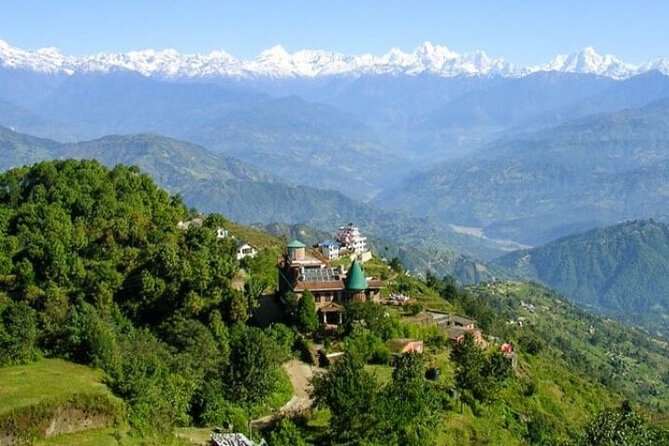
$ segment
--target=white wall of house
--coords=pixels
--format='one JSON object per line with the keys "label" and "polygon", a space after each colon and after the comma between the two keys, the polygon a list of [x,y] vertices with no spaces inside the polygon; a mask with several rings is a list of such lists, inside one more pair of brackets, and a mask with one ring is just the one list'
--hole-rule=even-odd
{"label": "white wall of house", "polygon": [[244,243],[237,248],[237,260],[240,260],[247,257],[255,257],[257,254],[257,250],[252,246],[247,243]]}

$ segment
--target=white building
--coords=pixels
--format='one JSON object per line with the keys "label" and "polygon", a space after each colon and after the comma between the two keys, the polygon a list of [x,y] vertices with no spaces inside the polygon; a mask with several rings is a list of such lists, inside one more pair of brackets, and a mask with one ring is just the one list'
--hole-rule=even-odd
{"label": "white building", "polygon": [[333,260],[339,258],[341,246],[340,243],[333,241],[327,240],[322,242],[318,244],[319,251],[329,260]]}
{"label": "white building", "polygon": [[347,226],[341,226],[337,232],[336,237],[336,241],[349,253],[360,255],[367,252],[366,241],[367,238],[362,236],[358,228],[351,223]]}
{"label": "white building", "polygon": [[244,242],[240,242],[237,246],[237,251],[236,256],[237,260],[241,260],[247,257],[255,257],[257,254],[257,249],[253,247],[253,246],[249,244]]}

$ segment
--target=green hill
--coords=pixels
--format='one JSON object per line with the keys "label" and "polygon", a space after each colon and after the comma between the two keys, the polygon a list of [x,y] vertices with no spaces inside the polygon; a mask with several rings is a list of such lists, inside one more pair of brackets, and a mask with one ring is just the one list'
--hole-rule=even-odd
{"label": "green hill", "polygon": [[[625,399],[644,416],[652,415],[653,422],[666,426],[669,396],[669,346],[644,332],[586,312],[541,285],[521,282],[494,282],[458,289],[434,277],[426,284],[411,278],[397,278],[419,302],[429,308],[440,306],[444,310],[473,317],[487,339],[481,355],[493,358],[503,343],[512,343],[516,356],[516,365],[511,374],[500,381],[488,380],[482,392],[488,396],[474,397],[462,390],[457,361],[452,354],[458,345],[445,342],[439,329],[426,323],[424,315],[399,314],[399,323],[408,327],[410,336],[425,339],[424,363],[440,369],[441,375],[435,384],[441,403],[431,426],[433,444],[449,446],[490,444],[499,445],[572,445],[581,434],[585,425],[603,410],[620,406]],[[302,433],[315,444],[327,444],[332,438],[332,431],[324,421],[337,406],[314,413]],[[375,364],[366,366],[379,389],[391,385],[395,378],[393,366]],[[366,331],[349,333],[347,348],[361,348],[352,340],[380,335],[383,331],[371,325]],[[383,437],[383,433],[372,434],[377,426],[370,420],[357,434],[374,438]],[[385,308],[379,311],[392,321],[397,314]],[[379,408],[370,400],[368,412],[372,413]],[[340,384],[351,377],[339,376]],[[487,374],[484,366],[476,376]],[[403,399],[403,405],[416,404]],[[474,362],[467,362],[468,367],[475,367]],[[407,399],[411,389],[402,394]],[[382,389],[376,397],[384,398]],[[429,417],[423,413],[424,423]]]}
{"label": "green hill", "polygon": [[580,305],[590,306],[602,311],[622,317],[632,323],[638,323],[652,317],[657,323],[656,328],[666,333],[668,328],[662,321],[669,313],[669,226],[651,220],[647,221],[632,221],[563,238],[536,248],[515,252],[497,259],[495,263],[512,271],[522,277],[540,281],[563,293]]}
{"label": "green hill", "polygon": [[[486,307],[494,312],[486,331],[500,339],[493,345],[510,341],[515,348],[518,363],[516,377],[506,382],[493,402],[478,414],[456,410],[445,415],[441,445],[470,444],[522,445],[527,444],[567,444],[588,419],[605,407],[614,407],[625,398],[648,410],[655,411],[658,420],[666,420],[669,413],[668,346],[640,331],[610,320],[585,312],[542,286],[519,282],[497,282],[468,287],[467,292],[482,303],[478,310],[465,312],[483,321]],[[448,376],[450,366],[444,368]]]}
{"label": "green hill", "polygon": [[654,337],[641,330],[581,309],[555,292],[535,283],[511,282],[503,282],[472,286],[471,291],[495,310],[498,322],[505,326],[495,328],[504,336],[514,340],[521,352],[530,353],[536,348],[544,354],[547,361],[541,367],[550,367],[560,363],[564,373],[574,374],[603,386],[625,398],[638,402],[649,408],[660,408],[665,415],[669,414],[669,375],[669,345],[660,338]]}
{"label": "green hill", "polygon": [[[1,423],[8,435],[34,436],[57,408],[51,401],[35,402],[36,394],[61,396],[74,406],[74,418],[84,417],[86,408],[100,412],[108,398],[87,381],[104,379],[110,390],[128,404],[127,422],[135,437],[152,444],[172,441],[172,427],[197,421],[212,424],[233,418],[241,430],[249,417],[265,414],[288,401],[289,386],[279,364],[289,358],[294,334],[284,326],[264,330],[246,325],[266,284],[259,273],[246,280],[254,287],[239,291],[233,283],[241,275],[234,240],[216,238],[216,229],[228,222],[219,215],[209,215],[201,226],[182,230],[176,224],[193,216],[178,197],[172,197],[135,167],[107,168],[95,161],[49,161],[0,174],[0,368],[0,376],[8,381],[0,386],[0,399],[13,407]],[[31,373],[23,374],[21,366],[42,357],[63,358],[103,370],[104,374],[83,368],[78,378],[67,379],[67,371],[49,375],[49,362],[36,363]],[[77,392],[83,385],[92,392],[67,396],[65,392]],[[76,375],[78,366],[56,362]],[[270,251],[269,268],[273,275],[276,256]],[[240,367],[256,367],[256,375],[240,371]],[[262,363],[242,365],[251,358]],[[28,421],[22,407],[32,413]],[[252,380],[246,388],[242,380]]]}

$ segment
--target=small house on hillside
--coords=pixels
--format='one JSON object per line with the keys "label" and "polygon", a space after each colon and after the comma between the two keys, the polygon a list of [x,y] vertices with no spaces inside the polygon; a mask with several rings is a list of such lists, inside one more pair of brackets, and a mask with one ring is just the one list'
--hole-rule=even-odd
{"label": "small house on hillside", "polygon": [[432,317],[433,323],[436,323],[440,328],[446,332],[449,341],[456,343],[462,342],[466,333],[470,333],[474,338],[477,345],[484,345],[485,343],[481,331],[477,329],[475,320],[456,314],[451,314],[434,311],[427,311],[426,313]]}
{"label": "small house on hillside", "polygon": [[480,330],[476,329],[472,329],[460,326],[450,326],[445,329],[447,334],[448,340],[454,343],[462,343],[467,333],[472,335],[476,344],[480,346],[484,345],[485,341]]}
{"label": "small house on hillside", "polygon": [[476,328],[476,322],[472,319],[462,316],[455,314],[449,314],[443,321],[442,323],[449,327],[462,327],[469,330],[472,330]]}
{"label": "small house on hillside", "polygon": [[236,257],[238,261],[243,259],[247,257],[251,257],[252,258],[256,256],[258,252],[256,248],[249,244],[245,242],[240,241],[237,245]]}
{"label": "small house on hillside", "polygon": [[334,260],[339,258],[340,254],[341,247],[340,243],[333,241],[327,240],[318,244],[318,248],[322,255],[329,260]]}

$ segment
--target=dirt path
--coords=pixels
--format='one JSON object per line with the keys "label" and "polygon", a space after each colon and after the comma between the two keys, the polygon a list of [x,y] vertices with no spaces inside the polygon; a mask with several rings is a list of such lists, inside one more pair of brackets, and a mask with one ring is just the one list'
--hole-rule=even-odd
{"label": "dirt path", "polygon": [[[311,406],[312,402],[308,392],[310,387],[309,380],[319,368],[295,359],[293,359],[283,364],[282,366],[288,375],[294,390],[294,393],[291,399],[277,411],[277,414],[283,414],[295,411],[306,409]],[[275,414],[254,420],[252,424],[257,425],[266,424],[270,422]]]}

